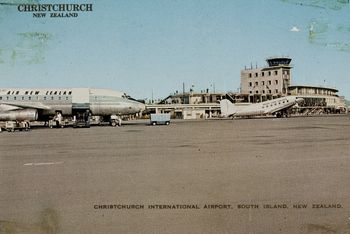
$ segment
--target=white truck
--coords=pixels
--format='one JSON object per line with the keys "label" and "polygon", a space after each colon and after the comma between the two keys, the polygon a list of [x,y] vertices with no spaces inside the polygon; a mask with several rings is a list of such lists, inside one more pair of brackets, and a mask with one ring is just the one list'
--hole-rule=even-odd
{"label": "white truck", "polygon": [[150,124],[153,125],[157,125],[161,124],[168,125],[170,124],[170,114],[166,113],[161,113],[163,114],[151,114],[150,120]]}

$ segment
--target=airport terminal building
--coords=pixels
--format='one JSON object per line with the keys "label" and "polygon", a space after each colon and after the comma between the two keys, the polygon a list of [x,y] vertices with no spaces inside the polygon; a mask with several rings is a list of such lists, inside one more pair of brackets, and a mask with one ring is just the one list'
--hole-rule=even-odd
{"label": "airport terminal building", "polygon": [[304,100],[303,104],[297,106],[293,108],[293,112],[297,114],[310,115],[320,114],[335,113],[345,113],[347,110],[344,97],[339,97],[337,94],[338,90],[333,88],[324,87],[318,86],[314,86],[296,85],[288,87],[288,94],[295,96],[302,97]]}
{"label": "airport terminal building", "polygon": [[293,108],[292,113],[298,115],[312,115],[334,113],[344,113],[347,111],[344,98],[337,95],[338,90],[334,88],[317,86],[297,85],[291,85],[292,77],[291,71],[292,69],[291,63],[292,59],[287,57],[271,57],[266,59],[267,66],[258,68],[250,66],[250,68],[245,67],[240,74],[241,88],[239,93],[227,92],[211,92],[207,89],[200,92],[196,92],[192,89],[188,92],[175,92],[156,104],[148,104],[147,109],[153,113],[171,113],[172,117],[184,119],[196,119],[217,117],[220,116],[220,100],[226,99],[238,105],[247,105],[290,95],[297,96],[304,98],[305,102],[302,104]]}
{"label": "airport terminal building", "polygon": [[291,68],[290,64],[291,60],[290,58],[282,57],[267,58],[266,60],[269,66],[260,68],[252,68],[252,66],[241,71],[241,94],[248,95],[248,102],[260,102],[288,95],[288,88],[291,83]]}

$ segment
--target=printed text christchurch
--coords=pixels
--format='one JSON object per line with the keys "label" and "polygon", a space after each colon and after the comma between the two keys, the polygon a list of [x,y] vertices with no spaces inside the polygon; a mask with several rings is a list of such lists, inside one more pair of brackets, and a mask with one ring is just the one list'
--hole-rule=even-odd
{"label": "printed text christchurch", "polygon": [[94,5],[92,4],[21,4],[19,5],[18,6],[18,11],[23,12],[52,12],[50,11],[59,12],[86,12],[91,11],[93,10],[92,6]]}

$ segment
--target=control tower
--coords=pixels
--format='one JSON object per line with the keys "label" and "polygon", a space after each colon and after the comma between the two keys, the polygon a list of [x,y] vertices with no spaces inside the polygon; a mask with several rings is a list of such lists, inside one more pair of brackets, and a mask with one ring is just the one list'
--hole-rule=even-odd
{"label": "control tower", "polygon": [[241,71],[241,93],[249,96],[249,101],[251,102],[264,101],[269,100],[283,96],[286,96],[288,92],[288,88],[291,83],[291,68],[290,64],[292,59],[287,57],[271,57],[266,59],[268,66],[257,68],[259,67],[253,68],[252,66]]}
{"label": "control tower", "polygon": [[273,57],[271,58],[267,58],[266,60],[269,66],[270,67],[285,66],[289,66],[292,59],[285,57]]}

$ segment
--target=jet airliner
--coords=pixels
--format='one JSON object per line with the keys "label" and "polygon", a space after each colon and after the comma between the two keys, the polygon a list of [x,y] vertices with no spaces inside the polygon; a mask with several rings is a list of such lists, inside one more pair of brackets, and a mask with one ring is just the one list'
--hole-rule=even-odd
{"label": "jet airliner", "polygon": [[29,88],[25,89],[21,88],[8,88],[0,89],[0,121],[46,121],[50,119],[58,113],[63,116],[71,117],[75,119],[83,117],[86,121],[88,115],[102,116],[104,119],[108,119],[113,126],[121,123],[120,116],[124,115],[135,114],[145,110],[145,105],[131,98],[124,93],[108,89],[76,88]]}
{"label": "jet airliner", "polygon": [[275,115],[278,117],[288,116],[287,110],[296,104],[304,101],[302,98],[294,96],[287,96],[259,103],[252,104],[248,106],[239,106],[235,105],[228,100],[224,99],[220,101],[220,107],[221,113],[223,117],[245,117],[271,115]]}

